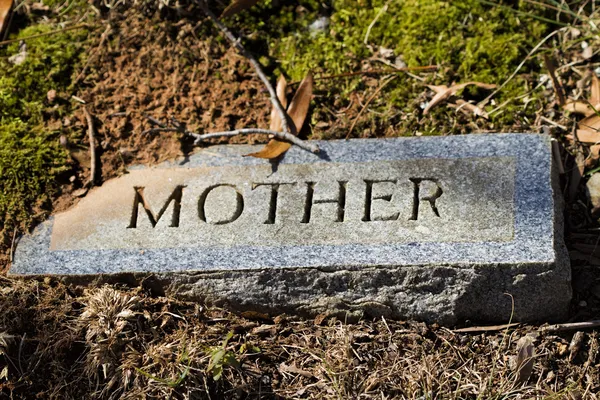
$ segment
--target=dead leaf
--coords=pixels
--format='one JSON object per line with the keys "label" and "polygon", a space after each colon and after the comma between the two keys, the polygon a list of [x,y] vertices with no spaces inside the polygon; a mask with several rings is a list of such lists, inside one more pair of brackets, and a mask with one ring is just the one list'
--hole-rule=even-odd
{"label": "dead leaf", "polygon": [[[4,23],[11,9],[13,4],[13,0],[0,0],[0,34],[1,35],[4,27]],[[1,40],[1,36],[0,37],[0,41]]]}
{"label": "dead leaf", "polygon": [[240,313],[240,315],[245,318],[250,320],[259,321],[271,321],[271,319],[269,315],[268,314],[256,311],[245,311]]}
{"label": "dead leaf", "polygon": [[261,0],[234,0],[222,13],[219,18],[227,18],[236,14],[257,4]]}
{"label": "dead leaf", "polygon": [[426,115],[433,107],[452,96],[457,92],[466,87],[472,85],[488,90],[493,89],[497,86],[494,84],[488,84],[477,82],[467,82],[465,83],[459,84],[448,87],[443,85],[439,86],[428,85],[428,87],[436,92],[436,95],[432,99],[427,106],[423,111],[423,114]]}
{"label": "dead leaf", "polygon": [[72,194],[75,197],[81,197],[85,196],[88,191],[88,188],[81,188],[73,191]]}
{"label": "dead leaf", "polygon": [[599,80],[595,73],[593,73],[592,76],[591,89],[590,102],[592,105],[596,105],[600,104],[600,78]]}
{"label": "dead leaf", "polygon": [[589,116],[595,114],[594,110],[587,102],[581,101],[571,101],[566,104],[563,107],[564,110],[576,114],[580,114],[585,116]]}
{"label": "dead leaf", "polygon": [[596,114],[593,114],[581,120],[578,124],[578,126],[579,130],[583,130],[587,131],[596,132],[600,131],[600,116]]}
{"label": "dead leaf", "polygon": [[517,345],[516,368],[516,385],[525,384],[532,374],[534,363],[535,350],[532,337],[524,336],[518,340]]}
{"label": "dead leaf", "polygon": [[69,149],[71,158],[79,164],[82,168],[86,169],[90,169],[90,161],[89,150],[85,150],[77,148],[72,148],[74,149]]}
{"label": "dead leaf", "polygon": [[[577,138],[580,142],[587,143],[591,143],[593,144],[600,143],[600,132],[586,129],[578,129],[576,133],[577,134]],[[572,135],[567,135],[567,136],[572,138]]]}
{"label": "dead leaf", "polygon": [[585,333],[581,331],[579,331],[574,334],[572,339],[569,345],[569,361],[572,362],[575,358],[579,352],[583,344],[585,337]]}
{"label": "dead leaf", "polygon": [[329,313],[325,312],[320,314],[319,314],[315,317],[314,321],[314,325],[319,326],[323,325],[323,324],[328,317],[329,317]]}
{"label": "dead leaf", "polygon": [[[284,76],[282,74],[278,79],[276,91],[278,99],[285,110],[287,107],[287,101],[286,94],[287,82]],[[280,115],[276,108],[273,105],[270,117],[271,119],[270,130],[278,132],[282,130],[282,123]]]}
{"label": "dead leaf", "polygon": [[488,113],[476,105],[468,102],[461,99],[458,99],[456,102],[460,109],[467,110],[472,113],[476,116],[480,116],[486,119],[490,118],[489,117]]}
{"label": "dead leaf", "polygon": [[311,373],[307,371],[303,370],[299,368],[294,364],[290,365],[284,364],[286,363],[281,363],[279,366],[279,370],[282,374],[287,373],[289,373],[303,376],[309,378],[315,376]]}
{"label": "dead leaf", "polygon": [[[312,73],[309,72],[300,84],[290,104],[287,114],[293,125],[290,124],[290,128],[295,136],[301,130],[307,115],[312,95],[314,82]],[[274,138],[269,141],[265,147],[258,152],[246,155],[258,158],[273,159],[278,157],[287,151],[291,147],[291,143],[279,140]]]}
{"label": "dead leaf", "polygon": [[274,336],[276,333],[276,327],[273,325],[271,325],[264,324],[257,327],[252,330],[252,334],[254,334],[260,336]]}

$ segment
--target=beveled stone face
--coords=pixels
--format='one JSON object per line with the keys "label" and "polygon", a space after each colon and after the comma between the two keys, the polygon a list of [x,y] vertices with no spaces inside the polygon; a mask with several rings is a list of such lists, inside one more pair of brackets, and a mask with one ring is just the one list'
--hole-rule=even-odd
{"label": "beveled stone face", "polygon": [[487,241],[500,242],[512,240],[514,233],[514,196],[515,160],[508,157],[487,157],[481,158],[380,161],[365,163],[323,163],[282,165],[274,175],[269,166],[240,167],[236,166],[136,170],[95,190],[72,210],[56,216],[51,239],[51,250],[172,248],[179,247],[317,245],[403,243],[418,242],[466,242]]}

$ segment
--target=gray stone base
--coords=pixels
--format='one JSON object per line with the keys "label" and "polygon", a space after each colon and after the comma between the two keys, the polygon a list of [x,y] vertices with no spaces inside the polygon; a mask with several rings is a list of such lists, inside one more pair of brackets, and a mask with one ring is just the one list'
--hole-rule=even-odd
{"label": "gray stone base", "polygon": [[[464,136],[319,142],[326,159],[293,147],[275,171],[263,161],[240,156],[258,150],[252,146],[216,146],[201,151],[181,163],[168,163],[152,169],[137,169],[94,190],[73,209],[50,219],[19,240],[10,276],[55,276],[71,284],[122,282],[147,285],[155,292],[241,311],[252,310],[273,314],[286,313],[310,316],[327,313],[352,322],[361,316],[403,318],[450,324],[466,321],[502,323],[511,319],[518,322],[559,321],[567,317],[571,296],[569,259],[563,241],[562,203],[552,160],[549,137],[531,134],[468,135]],[[263,185],[284,182],[275,209],[272,190]],[[144,195],[154,210],[156,222],[141,206]],[[309,223],[298,218],[308,215],[304,197],[314,204]],[[165,201],[170,196],[180,196],[180,209]],[[207,202],[206,193],[217,187],[212,198]],[[436,205],[427,203],[435,193]],[[314,196],[306,197],[311,184]]]}

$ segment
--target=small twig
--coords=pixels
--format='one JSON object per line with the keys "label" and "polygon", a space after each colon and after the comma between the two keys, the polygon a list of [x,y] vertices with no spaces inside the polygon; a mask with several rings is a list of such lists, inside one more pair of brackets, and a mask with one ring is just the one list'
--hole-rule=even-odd
{"label": "small twig", "polygon": [[576,330],[594,328],[600,326],[600,320],[591,320],[593,321],[570,323],[550,325],[546,327],[542,327],[541,330],[544,332],[554,332],[570,330]]}
{"label": "small twig", "polygon": [[490,332],[503,330],[515,327],[520,325],[520,323],[511,323],[507,324],[488,326],[479,326],[463,328],[453,330],[450,332],[459,333],[471,333]]}
{"label": "small twig", "polygon": [[82,104],[87,104],[86,101],[74,95],[72,95],[71,98],[76,101]]}
{"label": "small twig", "polygon": [[552,81],[553,85],[557,98],[558,103],[561,107],[565,105],[566,101],[563,87],[561,83],[556,74],[555,60],[546,54],[544,54],[544,62],[549,74]]}
{"label": "small twig", "polygon": [[[438,69],[438,65],[431,65],[429,66],[405,67],[400,68],[388,69],[374,69],[363,71],[358,71],[346,73],[331,75],[318,76],[312,79],[316,81],[321,80],[328,80],[338,78],[350,77],[354,76],[374,74],[391,74],[412,71],[434,71]],[[301,81],[295,81],[288,84],[288,86],[298,85]]]}
{"label": "small twig", "polygon": [[353,131],[353,130],[359,119],[368,106],[376,96],[380,93],[382,89],[394,79],[398,76],[392,76],[386,81],[382,83],[368,100],[360,111],[352,124],[348,133],[346,137],[346,139],[348,139]]}
{"label": "small twig", "polygon": [[108,118],[123,117],[127,116],[130,114],[127,112],[114,112],[116,113],[112,113],[107,116]]}
{"label": "small twig", "polygon": [[13,261],[15,244],[16,242],[16,236],[18,229],[18,227],[15,227],[11,244],[10,255],[10,262],[12,263]]}
{"label": "small twig", "polygon": [[288,117],[286,112],[278,98],[275,90],[265,73],[264,73],[260,64],[251,53],[247,51],[241,43],[240,39],[235,37],[231,31],[224,25],[208,7],[204,0],[197,0],[200,6],[206,14],[223,34],[242,55],[249,60],[259,77],[263,82],[269,92],[271,102],[280,115],[282,128],[285,133],[290,133],[291,131],[288,122]]}
{"label": "small twig", "polygon": [[289,133],[269,130],[265,129],[249,128],[230,131],[218,132],[203,134],[187,131],[179,127],[168,127],[152,128],[143,132],[143,134],[163,132],[178,132],[194,138],[194,144],[197,145],[207,140],[222,137],[230,137],[245,134],[262,134],[271,135],[281,140],[289,142],[305,150],[316,154],[320,152],[319,147],[315,144],[304,141]]}
{"label": "small twig", "polygon": [[95,142],[94,125],[92,116],[87,109],[87,107],[82,107],[88,124],[88,135],[90,146],[90,177],[86,186],[93,187],[95,182],[96,170],[96,155]]}
{"label": "small twig", "polygon": [[389,4],[391,0],[388,0],[384,5],[379,11],[373,20],[368,27],[367,31],[364,38],[363,42],[366,46],[370,46],[368,44],[368,40],[371,31],[374,26],[383,13],[387,11]]}
{"label": "small twig", "polygon": [[17,42],[24,41],[45,36],[51,35],[68,31],[83,28],[90,27],[89,24],[81,24],[74,26],[68,27],[61,29],[43,33],[38,34],[20,38],[7,40],[0,42],[0,46]]}
{"label": "small twig", "polygon": [[149,120],[148,121],[154,125],[158,126],[162,128],[166,128],[167,126],[155,118],[151,116],[147,115],[145,115],[145,118]]}

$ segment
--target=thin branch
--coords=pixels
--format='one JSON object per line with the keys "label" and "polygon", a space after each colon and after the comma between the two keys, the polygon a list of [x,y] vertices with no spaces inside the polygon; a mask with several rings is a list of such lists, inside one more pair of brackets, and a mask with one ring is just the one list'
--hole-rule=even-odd
{"label": "thin branch", "polygon": [[556,332],[570,330],[576,330],[594,328],[600,326],[600,320],[592,320],[592,321],[572,323],[558,324],[548,326],[542,328],[542,331],[547,332]]}
{"label": "thin branch", "polygon": [[92,116],[87,109],[87,107],[83,107],[84,112],[88,125],[88,134],[90,146],[90,177],[88,182],[86,186],[94,187],[96,172],[96,162],[97,162],[95,146],[95,142],[94,125]]}
{"label": "thin branch", "polygon": [[381,15],[387,11],[389,4],[391,0],[388,0],[384,5],[379,11],[373,20],[368,27],[367,31],[364,38],[363,42],[366,46],[370,46],[368,44],[368,40],[371,31],[374,26],[379,18],[381,17]]}
{"label": "thin branch", "polygon": [[265,73],[264,73],[260,64],[251,53],[247,51],[241,43],[240,39],[235,37],[235,36],[216,16],[208,7],[204,0],[197,0],[200,6],[205,13],[220,30],[223,34],[242,55],[249,60],[259,77],[263,82],[269,92],[271,102],[278,112],[281,118],[283,131],[287,134],[291,132],[286,111],[285,110],[278,99],[276,91],[269,80]]}
{"label": "thin branch", "polygon": [[264,129],[251,128],[241,129],[231,131],[217,132],[204,134],[200,134],[182,129],[182,124],[178,127],[168,127],[152,128],[143,132],[143,134],[166,132],[178,132],[194,138],[194,144],[197,145],[207,140],[222,137],[231,137],[246,134],[260,134],[271,135],[279,139],[293,144],[305,150],[316,154],[320,152],[319,147],[315,144],[302,140],[295,136],[289,133]]}
{"label": "thin branch", "polygon": [[[402,67],[391,69],[372,69],[363,71],[359,71],[330,75],[317,76],[313,78],[315,81],[322,80],[328,80],[338,78],[350,77],[362,75],[379,74],[390,74],[401,73],[411,71],[434,71],[440,68],[436,65],[432,65],[428,66]],[[295,81],[288,84],[288,86],[298,85],[301,81]]]}
{"label": "thin branch", "polygon": [[89,24],[84,23],[77,25],[68,27],[61,29],[24,37],[2,41],[0,41],[0,46],[17,42],[24,41],[32,39],[64,32],[77,29],[81,29],[91,27]]}

